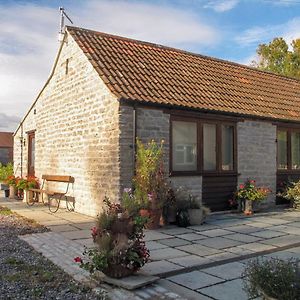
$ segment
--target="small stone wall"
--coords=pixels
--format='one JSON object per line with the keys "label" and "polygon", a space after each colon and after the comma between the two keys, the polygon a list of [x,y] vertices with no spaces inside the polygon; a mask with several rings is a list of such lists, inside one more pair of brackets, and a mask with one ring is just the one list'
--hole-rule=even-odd
{"label": "small stone wall", "polygon": [[276,126],[268,122],[250,121],[245,121],[243,122],[239,122],[237,126],[238,154],[238,172],[240,175],[238,179],[239,184],[245,182],[248,178],[256,180],[257,185],[270,188],[272,192],[268,198],[268,205],[275,205],[276,181]]}

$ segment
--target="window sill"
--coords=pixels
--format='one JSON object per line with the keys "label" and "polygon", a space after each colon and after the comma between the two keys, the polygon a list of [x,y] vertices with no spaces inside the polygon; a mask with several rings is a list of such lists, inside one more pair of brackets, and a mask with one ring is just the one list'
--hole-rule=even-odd
{"label": "window sill", "polygon": [[[170,177],[190,176],[203,176],[212,177],[217,176],[215,177],[226,176],[236,176],[240,175],[235,171],[231,171],[215,172],[207,172],[185,171],[171,171],[170,173]],[[300,174],[300,169],[299,172]]]}

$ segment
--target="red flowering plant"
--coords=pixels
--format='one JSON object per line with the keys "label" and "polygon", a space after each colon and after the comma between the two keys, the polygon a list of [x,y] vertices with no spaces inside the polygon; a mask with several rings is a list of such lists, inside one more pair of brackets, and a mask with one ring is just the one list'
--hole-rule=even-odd
{"label": "red flowering plant", "polygon": [[147,219],[135,214],[129,213],[127,209],[121,204],[112,203],[106,196],[104,200],[105,209],[99,214],[96,225],[91,231],[95,247],[90,249],[85,248],[82,258],[78,257],[74,258],[75,262],[80,263],[81,267],[93,273],[97,270],[102,272],[109,276],[118,278],[132,274],[141,268],[149,260],[149,252],[145,245],[143,230]]}
{"label": "red flowering plant", "polygon": [[252,214],[253,209],[252,204],[253,202],[257,203],[262,201],[266,199],[267,195],[272,191],[270,189],[263,187],[257,187],[256,184],[255,180],[248,179],[244,184],[240,184],[238,189],[234,196],[234,198],[237,202],[240,210],[244,211],[244,213],[248,215]]}
{"label": "red flowering plant", "polygon": [[5,181],[6,183],[6,184],[15,186],[16,184],[16,177],[13,175],[11,175],[7,177]]}

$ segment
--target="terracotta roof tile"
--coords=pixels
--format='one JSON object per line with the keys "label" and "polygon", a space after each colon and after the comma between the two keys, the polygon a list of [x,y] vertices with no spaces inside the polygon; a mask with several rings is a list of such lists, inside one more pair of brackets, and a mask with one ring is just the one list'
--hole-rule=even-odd
{"label": "terracotta roof tile", "polygon": [[287,120],[300,121],[300,81],[290,78],[261,71],[245,66],[184,51],[149,43],[125,38],[75,27],[66,27],[68,31],[88,58],[110,90],[120,98],[148,103],[170,105],[205,110]]}
{"label": "terracotta roof tile", "polygon": [[13,147],[13,133],[11,132],[0,132],[0,147]]}

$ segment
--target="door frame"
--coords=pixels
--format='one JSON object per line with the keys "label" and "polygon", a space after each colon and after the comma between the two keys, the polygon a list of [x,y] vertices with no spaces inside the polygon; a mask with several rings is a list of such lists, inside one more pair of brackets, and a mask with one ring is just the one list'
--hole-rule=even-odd
{"label": "door frame", "polygon": [[[35,135],[35,131],[29,131],[31,132],[27,132],[28,142],[28,146],[27,163],[27,175],[30,176],[35,176],[35,166],[33,166],[33,171],[31,167],[32,159],[32,140],[34,140],[34,143],[35,144]],[[35,149],[35,145],[34,144],[34,150]],[[34,151],[35,154],[35,150]]]}

